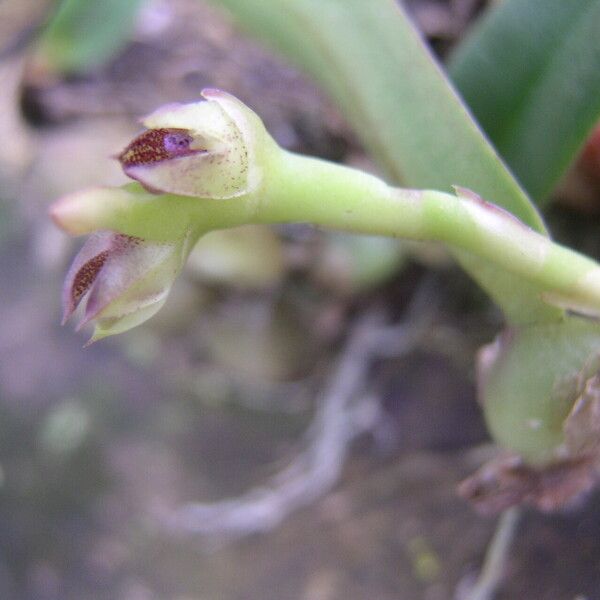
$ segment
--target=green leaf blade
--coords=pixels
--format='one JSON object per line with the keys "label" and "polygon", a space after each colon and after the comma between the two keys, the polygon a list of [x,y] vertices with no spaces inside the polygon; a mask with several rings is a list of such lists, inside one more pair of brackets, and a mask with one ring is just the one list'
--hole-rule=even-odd
{"label": "green leaf blade", "polygon": [[[212,0],[217,4],[229,9],[241,25],[282,52],[316,79],[338,105],[364,144],[390,179],[405,186],[450,191],[454,185],[473,189],[487,200],[505,208],[538,232],[547,234],[542,218],[471,117],[400,6],[392,0],[283,0],[274,3],[268,0]],[[539,297],[539,293],[516,277],[497,273],[480,259],[461,253],[456,256],[464,267],[502,307],[508,320],[514,323],[557,320],[563,314],[561,310],[548,306]]]}
{"label": "green leaf blade", "polygon": [[101,65],[109,60],[121,50],[129,38],[133,29],[136,16],[142,4],[142,0],[63,0],[42,36],[38,52],[52,69],[62,72],[82,72]]}
{"label": "green leaf blade", "polygon": [[568,2],[561,0],[506,0],[486,16],[454,54],[450,63],[450,74],[476,117],[523,185],[538,202],[543,203],[576,157],[589,134],[600,118],[600,0]]}
{"label": "green leaf blade", "polygon": [[276,46],[317,79],[337,102],[364,143],[388,175],[398,182],[408,186],[451,191],[454,184],[474,189],[488,200],[503,206],[538,231],[545,231],[542,219],[480,132],[430,54],[424,50],[422,41],[401,10],[392,0],[367,1],[361,0],[285,0],[276,4],[262,0],[219,0],[218,4],[229,8],[245,26]]}

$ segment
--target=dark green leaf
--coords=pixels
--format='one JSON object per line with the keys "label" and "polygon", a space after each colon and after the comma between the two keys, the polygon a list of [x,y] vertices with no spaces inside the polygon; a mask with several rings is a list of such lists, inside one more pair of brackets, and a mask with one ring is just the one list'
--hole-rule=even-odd
{"label": "dark green leaf", "polygon": [[142,0],[63,0],[42,37],[39,50],[43,60],[50,68],[62,72],[79,72],[103,64],[119,52],[129,39]]}
{"label": "dark green leaf", "polygon": [[476,117],[529,193],[540,202],[546,199],[578,153],[600,116],[600,0],[505,0],[485,16],[454,54],[450,64],[450,74]]}
{"label": "dark green leaf", "polygon": [[[311,74],[334,99],[375,159],[391,179],[407,186],[449,191],[456,184],[475,190],[487,200],[504,207],[536,230],[545,233],[544,225],[536,209],[479,130],[399,5],[391,0],[224,0],[213,0],[231,11],[243,26],[266,40]],[[497,272],[473,257],[461,254],[458,258],[463,265],[502,306],[509,320],[521,322],[556,318],[562,312],[549,307],[540,300],[537,292],[513,277]]]}
{"label": "dark green leaf", "polygon": [[543,230],[541,219],[523,192],[498,159],[494,151],[478,130],[401,10],[392,0],[282,0],[276,3],[263,0],[218,0],[219,4],[231,9],[243,25],[270,41],[319,80],[344,111],[350,122],[379,163],[394,180],[410,186],[451,191],[453,184],[475,189],[487,199],[505,207],[536,229]]}

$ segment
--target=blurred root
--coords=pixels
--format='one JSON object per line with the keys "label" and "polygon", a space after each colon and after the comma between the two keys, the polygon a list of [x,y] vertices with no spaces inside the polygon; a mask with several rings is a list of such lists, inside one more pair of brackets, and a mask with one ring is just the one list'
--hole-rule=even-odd
{"label": "blurred root", "polygon": [[[225,540],[240,538],[251,534],[268,532],[280,524],[293,512],[312,503],[332,489],[339,479],[353,440],[374,428],[381,418],[381,410],[378,399],[367,393],[369,369],[375,357],[405,354],[414,348],[422,337],[426,324],[423,314],[431,315],[431,291],[428,284],[416,294],[406,316],[407,325],[385,326],[381,309],[373,309],[366,312],[355,324],[317,407],[315,415],[306,435],[306,448],[284,469],[263,486],[255,488],[238,497],[212,503],[193,502],[168,514],[164,520],[167,530],[176,534],[197,534]],[[411,322],[414,312],[419,316]]]}
{"label": "blurred root", "polygon": [[487,549],[483,565],[480,573],[475,582],[470,581],[471,577],[465,578],[460,582],[455,594],[455,600],[494,600],[505,578],[509,556],[514,538],[517,532],[518,525],[521,514],[519,509],[512,508],[505,511],[499,519],[495,533]]}

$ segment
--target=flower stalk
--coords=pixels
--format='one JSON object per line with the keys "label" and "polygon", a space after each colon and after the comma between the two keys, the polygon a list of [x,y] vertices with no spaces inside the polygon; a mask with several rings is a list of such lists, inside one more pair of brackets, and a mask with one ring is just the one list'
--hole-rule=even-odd
{"label": "flower stalk", "polygon": [[503,209],[486,202],[472,192],[458,188],[456,195],[430,190],[414,190],[391,187],[374,176],[333,163],[293,154],[282,150],[269,161],[269,168],[259,189],[225,202],[171,194],[155,195],[135,183],[118,189],[101,188],[79,192],[65,198],[54,206],[52,215],[56,222],[73,235],[84,235],[99,230],[112,230],[130,236],[161,242],[172,241],[188,231],[195,241],[205,232],[250,223],[268,224],[302,222],[349,232],[387,236],[420,241],[437,241],[480,258],[496,268],[520,276],[527,285],[534,287],[542,300],[548,304],[596,316],[600,315],[600,266],[594,261],[554,242],[529,228]]}
{"label": "flower stalk", "polygon": [[446,243],[465,262],[471,261],[471,270],[515,323],[521,320],[509,306],[511,291],[502,281],[502,273],[516,274],[531,298],[533,306],[542,306],[536,318],[547,321],[561,319],[563,307],[594,316],[600,315],[600,268],[595,262],[536,233],[506,211],[480,198],[476,193],[457,187],[455,195],[438,191],[395,188],[372,175],[340,165],[287,152],[274,143],[258,117],[238,99],[217,90],[205,90],[206,101],[185,105],[166,105],[143,120],[148,128],[119,155],[125,172],[139,181],[119,189],[105,188],[80,191],[57,202],[50,211],[56,223],[75,236],[106,230],[150,242],[192,245],[205,232],[250,223],[267,224],[301,222],[351,232]]}

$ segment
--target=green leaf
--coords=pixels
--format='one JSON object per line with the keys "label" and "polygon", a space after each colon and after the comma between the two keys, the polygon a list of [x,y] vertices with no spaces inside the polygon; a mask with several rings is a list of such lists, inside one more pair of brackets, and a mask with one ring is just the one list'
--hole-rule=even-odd
{"label": "green leaf", "polygon": [[[261,37],[288,56],[316,79],[340,107],[368,150],[391,179],[406,186],[450,191],[454,184],[475,190],[487,200],[504,207],[537,231],[547,233],[538,212],[477,127],[400,6],[392,0],[334,0],[213,0],[218,4],[229,9],[243,26]],[[557,319],[562,312],[549,307],[540,300],[537,292],[514,277],[492,270],[480,260],[462,253],[458,258],[463,265],[503,308],[508,319],[514,322]]]}
{"label": "green leaf", "polygon": [[63,0],[42,36],[38,53],[42,63],[59,72],[81,72],[100,65],[109,60],[121,50],[129,39],[142,0]]}
{"label": "green leaf", "polygon": [[453,55],[449,68],[452,78],[479,122],[523,185],[536,200],[545,201],[578,153],[600,116],[600,0],[505,0],[487,13]]}
{"label": "green leaf", "polygon": [[271,42],[316,78],[334,98],[375,158],[395,181],[410,186],[450,191],[454,184],[474,189],[488,200],[503,206],[534,228],[543,232],[542,220],[521,189],[497,158],[494,151],[480,133],[404,14],[392,0],[285,0],[275,3],[262,0],[219,0],[218,3],[232,10],[242,24]]}

